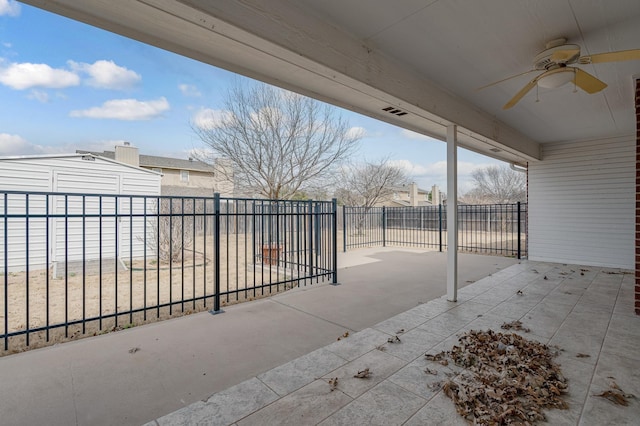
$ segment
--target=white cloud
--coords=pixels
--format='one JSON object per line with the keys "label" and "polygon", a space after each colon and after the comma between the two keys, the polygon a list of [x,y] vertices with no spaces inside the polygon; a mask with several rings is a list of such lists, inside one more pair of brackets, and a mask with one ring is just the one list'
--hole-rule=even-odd
{"label": "white cloud", "polygon": [[15,17],[19,15],[21,10],[20,5],[14,0],[0,0],[0,16],[6,15]]}
{"label": "white cloud", "polygon": [[202,96],[201,92],[198,90],[196,86],[187,84],[179,84],[178,87],[181,92],[184,96],[191,97],[198,97]]}
{"label": "white cloud", "polygon": [[84,110],[74,110],[70,112],[70,117],[81,117],[103,119],[113,119],[130,121],[141,120],[149,120],[157,117],[171,108],[166,98],[162,97],[156,100],[142,101],[134,99],[119,99],[106,101],[101,106],[91,108]]}
{"label": "white cloud", "polygon": [[33,89],[27,97],[30,99],[34,99],[37,100],[42,103],[47,103],[49,100],[49,95],[47,92],[39,90]]}
{"label": "white cloud", "polygon": [[362,127],[352,127],[347,130],[347,131],[345,135],[346,138],[353,139],[357,139],[365,137],[367,133],[366,129]]}
{"label": "white cloud", "polygon": [[[400,168],[407,174],[410,179],[417,181],[421,185],[429,187],[435,184],[439,186],[441,190],[446,191],[447,175],[447,165],[446,161],[438,161],[433,163],[421,164],[414,163],[409,160],[393,160],[389,163]],[[472,181],[471,174],[475,169],[482,168],[492,165],[491,163],[482,164],[460,161],[458,161],[457,169],[458,173],[458,188],[460,194],[469,191],[472,187]]]}
{"label": "white cloud", "polygon": [[409,176],[424,176],[430,173],[427,167],[421,165],[415,164],[408,160],[392,160],[388,162],[391,165],[399,168],[405,172]]}
{"label": "white cloud", "polygon": [[49,88],[64,88],[78,85],[80,81],[79,77],[72,72],[62,69],[53,68],[46,64],[20,63],[11,63],[8,67],[0,69],[0,83],[17,90],[22,90],[36,87]]}
{"label": "white cloud", "polygon": [[401,132],[402,137],[405,137],[409,139],[413,139],[429,141],[433,141],[434,139],[428,136],[414,132],[410,130],[404,129],[402,129]]}
{"label": "white cloud", "polygon": [[18,135],[14,135],[5,133],[0,133],[0,155],[6,156],[11,155],[19,155],[25,153],[25,150],[28,154],[31,151],[32,147],[30,143],[25,139]]}
{"label": "white cloud", "polygon": [[122,90],[130,88],[141,81],[141,76],[137,73],[124,67],[119,66],[112,61],[104,60],[99,60],[91,64],[68,61],[70,68],[75,71],[88,74],[89,78],[84,82],[88,85],[96,88]]}
{"label": "white cloud", "polygon": [[8,42],[2,42],[2,46],[6,48],[12,48],[12,43]]}
{"label": "white cloud", "polygon": [[230,115],[229,111],[223,110],[216,110],[204,108],[196,112],[192,118],[192,123],[197,127],[201,129],[208,129],[218,127],[222,124],[223,121],[229,119]]}
{"label": "white cloud", "polygon": [[32,143],[20,136],[4,133],[0,133],[0,156],[36,155],[55,154],[73,154],[77,150],[84,150],[96,152],[101,152],[107,150],[113,151],[115,146],[124,144],[123,140],[110,140],[81,143],[68,143],[63,145],[45,146]]}

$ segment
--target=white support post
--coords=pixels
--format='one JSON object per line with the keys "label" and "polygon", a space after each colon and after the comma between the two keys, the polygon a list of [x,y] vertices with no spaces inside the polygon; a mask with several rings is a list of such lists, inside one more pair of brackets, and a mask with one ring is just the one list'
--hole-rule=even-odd
{"label": "white support post", "polygon": [[457,302],[458,276],[457,253],[458,249],[457,236],[458,221],[457,218],[457,125],[450,125],[447,128],[447,199],[446,205],[447,219],[447,300],[453,302]]}

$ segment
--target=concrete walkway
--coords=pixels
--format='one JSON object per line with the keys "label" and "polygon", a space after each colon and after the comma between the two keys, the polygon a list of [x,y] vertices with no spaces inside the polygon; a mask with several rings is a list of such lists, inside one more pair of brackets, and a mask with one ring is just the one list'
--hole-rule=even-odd
{"label": "concrete walkway", "polygon": [[[266,373],[279,366],[332,343],[347,331],[351,334],[363,330],[361,334],[348,338],[351,346],[369,334],[372,326],[445,294],[446,253],[396,249],[363,249],[340,255],[339,286],[315,284],[269,298],[225,308],[225,313],[213,316],[206,312],[0,358],[0,423],[4,425],[139,425],[207,399],[213,394],[224,390]],[[515,259],[461,254],[459,261],[461,285],[467,285],[519,262]],[[331,357],[335,362],[344,362],[345,358]],[[239,406],[234,401],[228,401],[229,407]],[[311,368],[310,374],[322,375]]]}
{"label": "concrete walkway", "polygon": [[[422,304],[343,339],[258,375],[208,398],[151,422],[145,426],[184,425],[401,425],[467,425],[466,421],[456,413],[454,405],[437,384],[449,375],[465,374],[463,369],[451,363],[446,366],[426,359],[424,354],[451,350],[458,341],[456,334],[469,330],[500,330],[505,321],[521,320],[531,331],[515,331],[523,336],[558,348],[557,361],[568,381],[567,410],[546,410],[548,425],[637,425],[640,417],[640,373],[637,367],[637,354],[640,347],[640,318],[633,313],[634,276],[624,271],[526,261],[493,274],[460,291],[460,302],[452,303],[441,298]],[[615,383],[627,395],[628,406],[617,405],[597,395],[612,389]],[[366,368],[372,373],[369,378],[355,378],[354,374]],[[338,380],[333,390],[330,380]],[[398,335],[400,340],[387,341]]]}

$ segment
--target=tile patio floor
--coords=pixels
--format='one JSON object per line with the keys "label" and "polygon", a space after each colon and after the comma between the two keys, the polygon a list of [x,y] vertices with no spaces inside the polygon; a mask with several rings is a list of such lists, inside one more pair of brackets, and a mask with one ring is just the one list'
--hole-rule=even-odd
{"label": "tile patio floor", "polygon": [[[569,381],[568,410],[546,410],[549,425],[640,425],[640,401],[634,398],[626,408],[594,396],[607,389],[612,377],[625,392],[640,396],[640,370],[638,366],[640,343],[640,317],[633,314],[634,276],[627,271],[525,261],[500,271],[460,290],[458,303],[447,302],[444,297],[428,302],[257,376],[147,424],[152,425],[414,425],[462,425],[467,424],[456,412],[452,403],[439,389],[428,386],[442,378],[423,374],[426,367],[435,368],[423,355],[450,349],[457,341],[456,334],[472,329],[492,329],[498,331],[504,321],[520,320],[532,331],[522,336],[561,348],[557,360]],[[353,374],[368,367],[373,375],[368,379],[355,379]],[[399,344],[385,343],[400,329],[405,329]],[[331,391],[327,380],[338,376],[338,389]],[[590,355],[585,358],[576,358],[577,353]],[[386,351],[375,349],[384,344]]]}

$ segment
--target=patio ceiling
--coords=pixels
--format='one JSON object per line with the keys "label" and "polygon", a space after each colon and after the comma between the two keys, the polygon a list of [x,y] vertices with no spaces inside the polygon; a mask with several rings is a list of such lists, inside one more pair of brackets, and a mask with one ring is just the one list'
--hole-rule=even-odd
{"label": "patio ceiling", "polygon": [[[508,161],[523,163],[540,159],[540,143],[612,137],[635,134],[633,77],[640,76],[640,60],[579,66],[609,85],[604,91],[590,95],[568,84],[556,89],[533,89],[514,107],[505,111],[501,107],[537,74],[525,74],[478,92],[477,87],[532,69],[532,61],[548,41],[564,37],[581,48],[581,55],[640,48],[640,3],[636,0],[541,0],[533,2],[528,0],[408,0],[401,2],[361,0],[277,0],[263,1],[151,0],[26,0],[27,3],[226,69],[296,91],[445,141],[447,125],[458,124],[460,146]],[[383,110],[389,107],[400,110],[404,115]]]}

